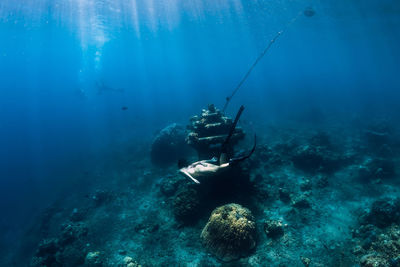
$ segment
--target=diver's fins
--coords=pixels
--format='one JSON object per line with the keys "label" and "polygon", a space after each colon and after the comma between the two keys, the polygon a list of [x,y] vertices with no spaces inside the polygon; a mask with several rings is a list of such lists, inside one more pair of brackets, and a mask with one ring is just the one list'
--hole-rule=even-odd
{"label": "diver's fins", "polygon": [[221,152],[219,158],[220,164],[228,162],[227,161],[227,155],[228,145],[231,138],[234,132],[239,119],[244,110],[244,106],[242,105],[239,110],[231,127],[227,137],[221,147]]}
{"label": "diver's fins", "polygon": [[240,157],[230,159],[229,162],[231,164],[232,164],[248,159],[254,152],[255,151],[257,142],[256,141],[256,135],[254,135],[254,144],[252,149],[248,155]]}

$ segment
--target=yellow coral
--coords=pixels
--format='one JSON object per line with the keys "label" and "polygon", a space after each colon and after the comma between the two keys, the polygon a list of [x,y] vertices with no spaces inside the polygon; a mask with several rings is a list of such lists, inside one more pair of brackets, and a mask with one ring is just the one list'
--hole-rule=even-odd
{"label": "yellow coral", "polygon": [[248,254],[256,245],[256,229],[254,219],[250,211],[237,204],[229,204],[217,208],[213,211],[207,224],[202,231],[201,236],[203,243],[211,253],[212,253],[218,258],[224,261],[229,261],[237,259]]}

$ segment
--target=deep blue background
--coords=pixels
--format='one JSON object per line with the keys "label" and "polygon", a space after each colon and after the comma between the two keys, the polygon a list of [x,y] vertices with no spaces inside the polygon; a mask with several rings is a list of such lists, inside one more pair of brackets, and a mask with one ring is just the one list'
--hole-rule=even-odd
{"label": "deep blue background", "polygon": [[[150,140],[156,130],[172,122],[186,123],[191,115],[196,114],[209,103],[221,105],[268,42],[294,18],[310,5],[317,11],[314,17],[300,16],[282,35],[254,71],[247,82],[234,98],[228,110],[232,114],[240,104],[246,105],[245,119],[260,123],[302,120],[315,110],[321,110],[338,118],[356,116],[367,119],[382,116],[398,118],[400,94],[399,68],[400,56],[400,2],[395,0],[302,1],[192,0],[122,1],[90,0],[53,1],[3,0],[0,4],[0,192],[1,226],[17,225],[63,191],[58,185],[63,185],[70,179],[90,166],[89,162],[115,143]],[[96,85],[99,81],[113,88],[123,88],[125,92],[105,92],[98,94]],[[128,106],[128,111],[121,111],[121,106]]]}

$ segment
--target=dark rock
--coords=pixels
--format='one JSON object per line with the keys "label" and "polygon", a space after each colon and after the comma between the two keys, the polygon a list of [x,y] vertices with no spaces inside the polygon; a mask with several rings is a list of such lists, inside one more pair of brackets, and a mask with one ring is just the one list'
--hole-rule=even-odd
{"label": "dark rock", "polygon": [[284,235],[284,226],[281,221],[279,221],[269,220],[265,222],[264,227],[264,231],[265,231],[267,236],[274,239],[277,238],[278,238]]}
{"label": "dark rock", "polygon": [[56,255],[60,248],[58,244],[58,240],[56,239],[45,239],[39,244],[35,254],[33,258],[31,259],[30,266],[58,266],[61,264],[56,260]]}
{"label": "dark rock", "polygon": [[389,226],[393,223],[400,223],[400,198],[397,199],[383,199],[375,201],[372,205],[370,210],[362,219],[363,223],[376,225],[378,227],[383,228]]}
{"label": "dark rock", "polygon": [[44,239],[39,245],[37,250],[36,255],[41,257],[43,256],[55,254],[59,248],[58,245],[58,240],[56,239]]}
{"label": "dark rock", "polygon": [[377,152],[382,146],[387,145],[391,145],[393,142],[394,129],[393,124],[385,120],[381,121],[377,122],[367,127],[364,131],[364,136],[367,143],[369,147],[373,152]]}
{"label": "dark rock", "polygon": [[60,266],[79,266],[85,263],[85,257],[87,252],[85,247],[81,245],[82,246],[66,246],[61,252],[57,254],[57,261],[61,263],[63,264]]}
{"label": "dark rock", "polygon": [[369,158],[360,166],[359,171],[358,177],[360,181],[367,182],[380,179],[387,179],[392,178],[396,175],[395,170],[395,165],[393,161],[389,159],[385,159],[379,158],[371,159]]}
{"label": "dark rock", "polygon": [[169,175],[163,179],[162,180],[160,186],[160,191],[164,196],[169,197],[174,195],[177,191],[180,185],[185,182],[186,179],[183,177],[176,175],[177,176]]}
{"label": "dark rock", "polygon": [[319,146],[306,145],[298,148],[295,152],[291,159],[295,167],[306,172],[312,173],[319,172],[331,173],[337,170],[344,165],[347,159],[340,158],[338,154]]}
{"label": "dark rock", "polygon": [[88,211],[86,210],[75,208],[74,208],[70,216],[70,220],[74,222],[76,222],[84,220],[86,216]]}
{"label": "dark rock", "polygon": [[292,205],[293,207],[302,209],[311,208],[311,205],[309,201],[307,196],[305,195],[301,195],[297,197],[292,201]]}
{"label": "dark rock", "polygon": [[281,153],[279,153],[278,149],[272,148],[266,145],[262,145],[258,147],[252,160],[257,160],[261,163],[264,164],[264,169],[269,170],[276,168],[280,166],[284,163],[284,159],[282,157]]}
{"label": "dark rock", "polygon": [[289,191],[283,188],[279,188],[279,198],[282,202],[287,203],[289,203],[291,200],[291,195]]}
{"label": "dark rock", "polygon": [[88,235],[88,228],[82,223],[67,223],[62,226],[61,234],[59,243],[63,246],[68,245]]}
{"label": "dark rock", "polygon": [[319,132],[310,138],[310,143],[312,146],[323,147],[327,149],[332,149],[333,146],[332,145],[330,138],[328,134],[323,132]]}
{"label": "dark rock", "polygon": [[105,203],[107,203],[113,200],[114,198],[114,197],[113,193],[107,190],[96,190],[92,196],[91,197],[91,198],[94,202],[96,206],[99,206]]}
{"label": "dark rock", "polygon": [[308,179],[304,180],[304,181],[300,183],[300,190],[304,192],[305,191],[310,191],[312,188],[312,184],[310,180]]}
{"label": "dark rock", "polygon": [[174,123],[169,125],[160,131],[153,141],[151,148],[151,162],[159,166],[167,166],[173,164],[177,164],[178,160],[185,158],[190,154],[190,150],[185,141],[186,135],[186,131],[184,126]]}
{"label": "dark rock", "polygon": [[175,218],[182,224],[190,224],[194,223],[198,219],[200,206],[200,198],[198,192],[192,188],[185,188],[177,194],[174,200],[173,206]]}
{"label": "dark rock", "polygon": [[324,188],[328,186],[329,185],[329,181],[327,176],[323,175],[322,176],[318,176],[317,180],[316,185],[318,188]]}

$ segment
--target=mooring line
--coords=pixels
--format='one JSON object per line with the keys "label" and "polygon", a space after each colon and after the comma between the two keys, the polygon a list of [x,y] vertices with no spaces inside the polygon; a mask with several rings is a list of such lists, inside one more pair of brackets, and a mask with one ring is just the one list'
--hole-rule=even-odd
{"label": "mooring line", "polygon": [[259,62],[264,56],[275,42],[283,33],[287,31],[290,26],[302,15],[303,11],[300,11],[297,15],[286,24],[285,28],[277,33],[274,37],[267,45],[262,52],[256,59],[244,76],[238,84],[233,91],[230,96],[226,97],[226,102],[224,106],[222,111],[224,113],[227,107],[231,100],[244,83],[247,79],[253,70]]}

